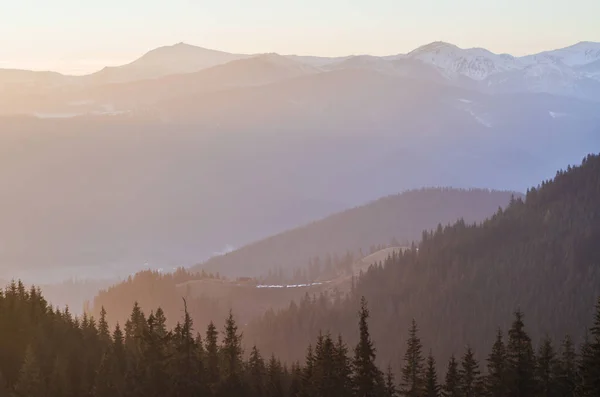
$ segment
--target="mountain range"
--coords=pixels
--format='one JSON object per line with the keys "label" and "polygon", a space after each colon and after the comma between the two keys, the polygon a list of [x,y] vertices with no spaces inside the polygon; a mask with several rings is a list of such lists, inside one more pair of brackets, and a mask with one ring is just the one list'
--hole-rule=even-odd
{"label": "mountain range", "polygon": [[[598,100],[600,96],[600,43],[590,42],[580,42],[568,47],[525,56],[517,57],[507,54],[495,54],[483,48],[462,49],[452,44],[443,42],[435,42],[422,46],[406,54],[384,56],[354,55],[342,57],[326,57],[287,55],[283,58],[322,70],[358,67],[378,70],[384,72],[431,79],[490,93],[517,92],[542,92]],[[82,86],[122,83],[148,79],[154,79],[170,75],[192,73],[233,61],[264,56],[260,54],[234,54],[180,43],[175,45],[156,48],[128,64],[116,67],[107,67],[95,73],[83,76],[67,76],[49,72],[33,72],[13,70],[0,70],[0,86],[22,83],[45,86]]]}
{"label": "mountain range", "polygon": [[[386,57],[363,56],[326,58],[263,54],[252,56],[215,52],[183,44],[157,49],[129,65],[104,70],[103,77],[0,70],[0,183],[4,188],[0,198],[0,262],[0,278],[20,277],[37,282],[69,278],[75,268],[87,277],[122,277],[144,268],[168,268],[199,263],[220,252],[245,245],[351,207],[406,190],[432,186],[475,187],[523,192],[533,182],[551,177],[557,168],[578,162],[587,152],[600,150],[600,119],[596,101],[575,96],[543,92],[488,92],[482,82],[538,64],[533,60],[495,56],[481,50],[461,50],[448,44],[435,43],[405,55]],[[594,43],[583,43],[571,49],[536,56],[541,59],[552,57],[572,68],[594,69]],[[456,59],[449,63],[440,62],[440,56]]]}

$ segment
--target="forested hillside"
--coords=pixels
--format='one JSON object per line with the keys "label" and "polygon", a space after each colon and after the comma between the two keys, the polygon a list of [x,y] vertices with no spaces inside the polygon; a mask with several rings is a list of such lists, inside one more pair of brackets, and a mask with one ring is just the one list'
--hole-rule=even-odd
{"label": "forested hillside", "polygon": [[[182,296],[187,299],[190,313],[199,325],[206,326],[211,319],[223,319],[232,308],[244,325],[270,308],[280,309],[293,300],[298,300],[307,293],[311,295],[326,289],[321,287],[297,289],[256,289],[247,283],[240,283],[235,280],[245,275],[256,276],[261,282],[275,284],[293,284],[335,280],[339,276],[351,276],[353,263],[373,252],[388,245],[405,246],[420,238],[423,230],[434,228],[440,222],[449,223],[461,218],[471,221],[482,220],[509,203],[512,193],[479,189],[431,188],[411,191],[381,199],[360,207],[350,209],[305,226],[287,231],[213,259],[189,271],[179,271],[174,275],[145,271],[98,293],[87,307],[88,313],[98,316],[102,307],[107,309],[110,322],[123,321],[129,314],[129,307],[136,302],[145,310],[161,305],[168,318],[178,318]],[[228,281],[220,280],[224,274],[230,277]]]}
{"label": "forested hillside", "polygon": [[347,331],[358,341],[353,348],[345,342],[345,337],[322,333],[310,344],[302,346],[306,353],[304,358],[290,365],[283,364],[275,355],[263,356],[258,348],[242,349],[242,336],[232,314],[227,317],[222,333],[211,323],[205,331],[196,328],[183,303],[181,321],[171,330],[167,329],[164,313],[160,308],[148,314],[135,305],[127,322],[110,330],[103,313],[97,322],[89,317],[75,318],[67,311],[54,310],[47,303],[38,289],[26,290],[22,283],[12,283],[0,296],[0,397],[173,397],[196,396],[219,397],[346,397],[448,396],[466,397],[483,395],[497,397],[511,396],[528,397],[567,396],[594,397],[600,395],[600,302],[586,342],[578,348],[567,335],[559,346],[550,339],[543,339],[536,350],[524,322],[523,312],[517,311],[506,337],[498,332],[486,362],[477,360],[469,346],[450,358],[445,373],[438,373],[435,357],[431,351],[427,354],[421,341],[419,328],[414,321],[409,325],[409,335],[398,354],[403,354],[401,376],[396,379],[390,368],[377,366],[377,355],[389,347],[370,336],[369,309],[363,297],[356,307],[358,330]]}
{"label": "forested hillside", "polygon": [[569,332],[577,341],[582,341],[584,325],[592,314],[590,309],[600,290],[600,156],[590,155],[577,167],[558,172],[554,178],[528,191],[525,200],[514,199],[506,210],[500,210],[484,223],[476,224],[461,221],[422,235],[422,242],[411,250],[391,257],[384,263],[374,266],[360,278],[351,296],[347,300],[332,299],[326,296],[306,299],[298,304],[292,303],[288,310],[268,313],[245,331],[246,337],[267,352],[276,351],[284,360],[296,360],[304,355],[302,346],[315,337],[321,329],[333,332],[347,332],[355,322],[355,308],[359,297],[364,295],[372,304],[372,325],[374,338],[385,348],[381,352],[381,361],[399,368],[401,360],[400,351],[412,318],[422,325],[424,346],[433,348],[444,360],[452,354],[459,354],[468,342],[481,360],[489,350],[496,330],[510,321],[513,311],[520,309],[527,313],[531,333],[536,340],[547,334],[556,339]]}
{"label": "forested hillside", "polygon": [[362,206],[346,210],[310,224],[287,231],[246,246],[227,254],[215,257],[196,267],[229,276],[261,276],[274,269],[283,269],[287,271],[306,266],[309,260],[315,257],[324,259],[326,255],[343,255],[346,251],[357,252],[362,249],[366,254],[372,245],[387,244],[393,239],[403,245],[419,239],[423,230],[434,228],[439,223],[445,224],[462,218],[469,222],[481,221],[499,208],[507,205],[512,195],[519,197],[518,193],[478,189],[424,188],[382,198]]}

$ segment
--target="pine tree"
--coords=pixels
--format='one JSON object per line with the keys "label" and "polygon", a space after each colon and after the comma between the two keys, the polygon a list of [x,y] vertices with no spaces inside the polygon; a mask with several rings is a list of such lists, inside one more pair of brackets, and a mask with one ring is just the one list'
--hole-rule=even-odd
{"label": "pine tree", "polygon": [[69,362],[69,357],[59,354],[54,361],[48,384],[48,394],[52,396],[61,396],[63,395],[68,396],[74,394],[74,389],[76,386],[72,380],[71,377],[81,378],[79,366]]}
{"label": "pine tree", "polygon": [[596,312],[593,324],[590,330],[588,338],[582,347],[579,369],[579,373],[581,378],[581,383],[578,388],[578,397],[585,397],[600,396],[600,297],[596,307]]}
{"label": "pine tree", "polygon": [[482,393],[483,387],[478,363],[471,348],[467,347],[466,351],[462,359],[461,366],[459,370],[459,376],[460,392],[462,397],[477,397]]}
{"label": "pine tree", "polygon": [[98,325],[98,331],[101,342],[104,344],[104,350],[110,345],[111,339],[110,331],[108,323],[106,319],[107,313],[103,305],[100,314],[100,319]]}
{"label": "pine tree", "polygon": [[45,397],[46,389],[39,364],[37,358],[31,345],[27,348],[20,372],[18,380],[14,387],[15,397]]}
{"label": "pine tree", "polygon": [[375,397],[382,382],[382,376],[381,372],[375,363],[376,355],[376,350],[370,337],[368,324],[369,312],[366,300],[363,296],[361,299],[361,307],[359,313],[359,333],[360,331],[359,341],[355,349],[354,364],[354,375],[353,380],[356,397]]}
{"label": "pine tree", "polygon": [[459,375],[458,364],[453,354],[449,361],[447,370],[445,378],[445,382],[442,388],[442,393],[443,397],[460,397],[460,379]]}
{"label": "pine tree", "polygon": [[264,361],[259,352],[256,346],[253,346],[250,355],[248,363],[248,377],[249,391],[251,396],[256,397],[262,397],[264,394],[266,373],[266,369]]}
{"label": "pine tree", "polygon": [[243,365],[242,356],[243,352],[241,344],[241,335],[238,334],[238,328],[231,311],[226,319],[223,343],[220,350],[222,357],[222,375],[219,396],[235,396],[242,394],[242,375]]}
{"label": "pine tree", "polygon": [[427,359],[427,365],[425,373],[425,397],[439,397],[441,388],[438,381],[435,358],[433,356],[431,350]]}
{"label": "pine tree", "polygon": [[232,378],[237,377],[241,374],[242,366],[242,357],[243,351],[241,345],[241,335],[237,332],[238,328],[231,312],[230,312],[225,325],[224,337],[223,344],[220,350],[223,356],[223,373],[225,378]]}
{"label": "pine tree", "polygon": [[577,383],[577,357],[571,337],[567,334],[562,343],[561,352],[561,356],[559,364],[558,385],[559,395],[566,397],[574,397]]}
{"label": "pine tree", "polygon": [[530,337],[525,331],[523,320],[523,313],[518,310],[515,314],[515,319],[509,331],[509,336],[507,348],[507,397],[528,397],[534,395],[536,387],[534,377],[535,363],[535,359]]}
{"label": "pine tree", "polygon": [[210,390],[214,393],[220,380],[219,354],[218,343],[218,332],[212,320],[207,327],[205,342],[206,358],[206,364],[205,368],[206,372],[206,379]]}
{"label": "pine tree", "polygon": [[144,375],[144,380],[142,386],[144,396],[151,397],[151,396],[162,397],[168,392],[170,384],[168,375],[167,366],[169,359],[167,351],[167,346],[169,341],[168,336],[162,336],[161,329],[156,325],[155,315],[150,315],[147,321],[147,326],[143,328],[142,343],[143,352],[142,355],[142,362]]}
{"label": "pine tree", "polygon": [[309,344],[306,355],[304,369],[302,373],[301,389],[301,393],[302,397],[310,397],[314,395],[314,378],[315,360],[312,345]]}
{"label": "pine tree", "polygon": [[117,396],[123,395],[125,390],[125,375],[128,371],[127,364],[127,355],[125,349],[125,345],[124,336],[119,324],[117,322],[112,338],[113,343],[110,350],[112,361],[113,370],[112,375],[112,381],[117,391],[116,397]]}
{"label": "pine tree", "polygon": [[302,370],[299,363],[295,362],[292,366],[291,371],[291,377],[289,389],[289,397],[302,397]]}
{"label": "pine tree", "polygon": [[537,395],[540,397],[551,397],[558,396],[559,383],[558,382],[558,362],[555,351],[550,338],[546,336],[540,345],[537,359],[536,372],[536,382],[538,387],[538,391]]}
{"label": "pine tree", "polygon": [[390,364],[388,364],[385,376],[385,397],[397,397],[398,395],[398,391],[395,382],[395,377]]}
{"label": "pine tree", "polygon": [[424,381],[423,377],[424,361],[422,354],[422,346],[417,334],[419,333],[416,322],[413,318],[409,333],[409,337],[407,341],[407,349],[404,358],[404,365],[402,369],[401,390],[401,394],[407,397],[417,397],[422,395],[424,390]]}
{"label": "pine tree", "polygon": [[145,316],[140,307],[138,303],[139,302],[135,302],[130,317],[126,323],[125,332],[125,341],[127,345],[137,345],[141,339],[144,333],[147,323]]}
{"label": "pine tree", "polygon": [[[159,338],[165,338],[167,334],[167,329],[166,324],[167,320],[164,313],[163,309],[159,307],[154,315],[154,319],[153,330]],[[183,332],[188,332],[188,335],[191,335],[192,325],[192,321],[187,310],[187,306],[184,299],[184,326],[187,327]]]}
{"label": "pine tree", "polygon": [[507,364],[506,349],[503,340],[503,333],[499,328],[496,335],[496,339],[491,352],[487,360],[487,375],[485,378],[485,389],[488,397],[504,397],[506,394],[506,370]]}
{"label": "pine tree", "polygon": [[267,378],[265,391],[267,392],[263,395],[266,397],[284,397],[283,386],[283,370],[280,362],[272,355],[267,365]]}
{"label": "pine tree", "polygon": [[[171,394],[176,397],[182,397],[194,394],[199,390],[200,374],[196,341],[193,336],[193,322],[187,308],[187,303],[184,299],[184,319],[183,324],[179,324],[173,333],[172,344],[173,354],[170,361]],[[165,324],[166,319],[160,307],[156,313],[157,326],[155,327],[155,331],[158,337],[165,339],[168,335]]]}
{"label": "pine tree", "polygon": [[353,392],[352,385],[352,364],[348,354],[348,347],[344,342],[341,335],[338,335],[337,343],[334,348],[333,356],[335,387],[338,397],[351,397]]}
{"label": "pine tree", "polygon": [[93,397],[115,397],[120,395],[120,392],[115,381],[115,376],[116,376],[113,356],[111,351],[105,351],[98,369],[93,389]]}

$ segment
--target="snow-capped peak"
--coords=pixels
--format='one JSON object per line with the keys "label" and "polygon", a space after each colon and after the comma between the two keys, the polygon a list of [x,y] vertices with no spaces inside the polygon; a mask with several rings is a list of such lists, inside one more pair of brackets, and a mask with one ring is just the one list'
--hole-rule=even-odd
{"label": "snow-capped peak", "polygon": [[462,49],[452,44],[441,42],[434,42],[411,51],[407,56],[435,66],[448,78],[455,78],[459,75],[463,75],[475,80],[483,80],[491,75],[502,72],[521,68],[520,62],[512,56],[504,54],[499,55],[482,48]]}
{"label": "snow-capped peak", "polygon": [[560,49],[548,51],[519,58],[524,62],[528,64],[535,63],[545,60],[549,60],[562,63],[570,67],[581,66],[600,60],[600,43],[590,42],[580,42],[574,45]]}

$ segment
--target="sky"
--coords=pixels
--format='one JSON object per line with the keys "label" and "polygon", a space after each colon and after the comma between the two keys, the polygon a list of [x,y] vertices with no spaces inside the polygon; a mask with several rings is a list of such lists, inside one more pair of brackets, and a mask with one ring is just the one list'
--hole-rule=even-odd
{"label": "sky", "polygon": [[0,68],[18,68],[38,70],[53,70],[65,73],[80,74],[92,72],[103,67],[128,63],[151,49],[180,42],[231,52],[248,53],[278,52],[284,54],[335,56],[354,54],[386,55],[404,53],[429,42],[440,40],[452,43],[464,48],[483,47],[497,53],[509,53],[518,56],[566,46],[582,41],[600,41],[600,1],[594,0],[300,0],[0,0]]}

